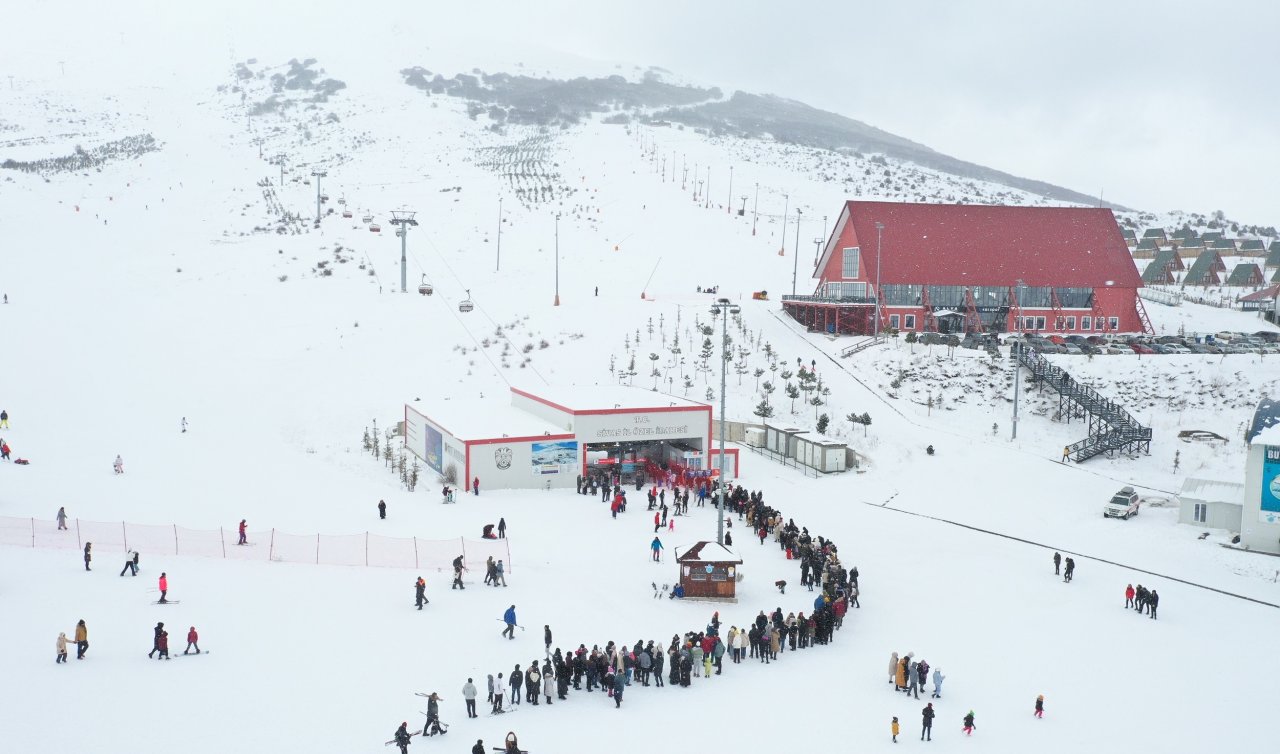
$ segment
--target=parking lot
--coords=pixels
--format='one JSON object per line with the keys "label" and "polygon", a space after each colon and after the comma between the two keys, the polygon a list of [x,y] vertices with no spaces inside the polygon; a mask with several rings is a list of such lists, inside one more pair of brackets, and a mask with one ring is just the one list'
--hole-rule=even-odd
{"label": "parking lot", "polygon": [[[1077,334],[1068,335],[1042,334],[1010,335],[1002,340],[1004,346],[1023,341],[1029,347],[1043,354],[1093,355],[1218,354],[1280,354],[1280,332],[1260,331],[1254,333],[1226,332],[1198,335],[1193,334],[1160,336],[1126,334],[1085,336]],[[971,338],[960,345],[970,347],[983,347],[982,338]]]}

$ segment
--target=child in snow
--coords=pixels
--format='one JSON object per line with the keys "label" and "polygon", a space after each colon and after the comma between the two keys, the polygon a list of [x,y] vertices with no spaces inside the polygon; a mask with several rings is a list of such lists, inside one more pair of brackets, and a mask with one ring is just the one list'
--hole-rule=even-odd
{"label": "child in snow", "polygon": [[195,627],[191,625],[187,637],[188,644],[186,649],[183,654],[189,654],[191,650],[194,646],[196,654],[200,654],[201,650],[198,646],[198,634]]}
{"label": "child in snow", "polygon": [[57,655],[56,656],[56,664],[65,663],[68,655],[67,645],[68,641],[65,632],[60,632],[59,636],[56,642]]}
{"label": "child in snow", "polygon": [[114,473],[120,475],[118,474],[123,474],[123,462],[121,456],[118,454],[113,464]]}
{"label": "child in snow", "polygon": [[974,722],[975,717],[974,712],[970,710],[963,720],[963,730],[967,735],[971,735],[976,726]]}
{"label": "child in snow", "polygon": [[896,742],[896,738],[900,731],[900,728],[898,719],[896,716],[892,718],[891,729],[892,739],[895,744]]}
{"label": "child in snow", "polygon": [[1042,718],[1044,710],[1044,694],[1039,694],[1035,703],[1035,716],[1038,718]]}

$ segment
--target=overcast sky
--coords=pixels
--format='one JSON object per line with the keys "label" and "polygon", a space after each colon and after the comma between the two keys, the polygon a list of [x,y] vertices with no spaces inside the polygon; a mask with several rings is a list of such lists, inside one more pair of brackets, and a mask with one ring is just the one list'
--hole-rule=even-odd
{"label": "overcast sky", "polygon": [[[266,41],[289,37],[289,49],[343,47],[378,54],[393,36],[402,43],[463,43],[476,51],[479,66],[499,47],[543,48],[595,60],[660,66],[697,82],[785,96],[855,118],[954,156],[1025,177],[1041,179],[1141,209],[1221,210],[1244,222],[1280,225],[1276,186],[1280,171],[1280,55],[1276,55],[1280,3],[1274,0],[1152,1],[916,0],[782,2],[669,0],[572,2],[568,0],[435,2],[390,0],[225,0],[199,5],[153,0],[18,1],[14,28],[41,28],[58,18],[56,36],[9,35],[7,51],[0,49],[0,68],[9,70],[77,43],[77,34],[127,34],[146,45],[217,46],[265,54]],[[418,60],[394,61],[394,65],[433,64],[427,52]]]}

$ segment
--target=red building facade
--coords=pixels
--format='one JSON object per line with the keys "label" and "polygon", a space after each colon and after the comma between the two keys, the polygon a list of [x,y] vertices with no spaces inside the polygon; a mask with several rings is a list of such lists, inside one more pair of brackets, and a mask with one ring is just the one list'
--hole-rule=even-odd
{"label": "red building facade", "polygon": [[1036,332],[1078,334],[1152,331],[1137,291],[1143,283],[1110,209],[926,204],[848,201],[844,206],[813,275],[819,280],[813,296],[783,296],[784,310],[811,329],[837,333],[868,334],[886,330],[955,332]]}

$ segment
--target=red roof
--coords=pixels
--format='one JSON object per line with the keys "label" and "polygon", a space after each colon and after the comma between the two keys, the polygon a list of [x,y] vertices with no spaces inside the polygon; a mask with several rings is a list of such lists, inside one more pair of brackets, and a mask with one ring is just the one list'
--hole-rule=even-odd
{"label": "red roof", "polygon": [[856,240],[860,247],[864,279],[876,281],[876,222],[883,223],[881,284],[897,284],[1013,286],[1021,279],[1027,286],[1102,287],[1141,288],[1141,278],[1112,212],[1101,208],[991,206],[847,201],[845,209],[856,237],[838,225],[834,232],[844,234],[828,246],[828,255],[845,243]]}
{"label": "red roof", "polygon": [[1280,296],[1280,283],[1241,297],[1240,301],[1265,301],[1274,299]]}

